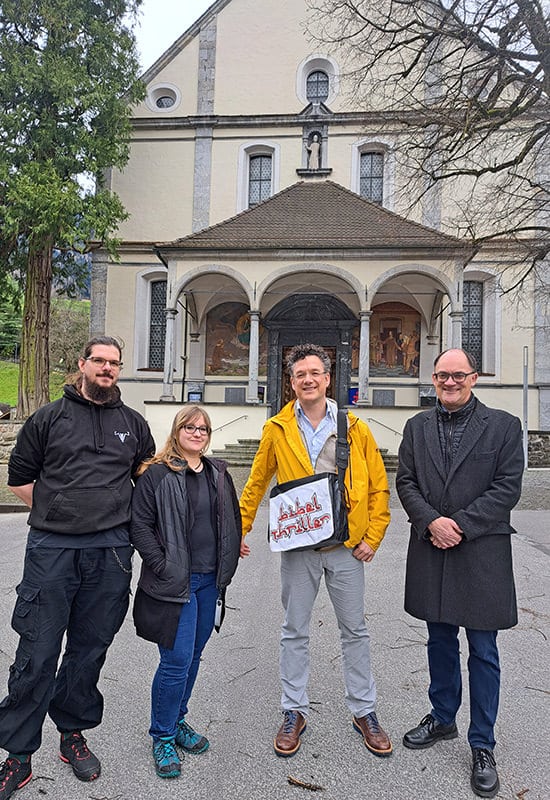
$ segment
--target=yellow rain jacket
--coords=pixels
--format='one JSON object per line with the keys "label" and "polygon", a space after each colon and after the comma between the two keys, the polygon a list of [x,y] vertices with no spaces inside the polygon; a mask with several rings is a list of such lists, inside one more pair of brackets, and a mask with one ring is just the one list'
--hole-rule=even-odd
{"label": "yellow rain jacket", "polygon": [[[350,507],[348,513],[349,539],[346,546],[352,550],[362,539],[375,551],[378,547],[390,522],[388,481],[382,458],[368,425],[348,411],[348,441],[350,445],[350,457],[345,479]],[[265,423],[260,444],[240,500],[243,535],[250,531],[259,505],[274,474],[279,484],[315,473],[298,427],[294,409],[295,401],[290,401],[280,412]]]}

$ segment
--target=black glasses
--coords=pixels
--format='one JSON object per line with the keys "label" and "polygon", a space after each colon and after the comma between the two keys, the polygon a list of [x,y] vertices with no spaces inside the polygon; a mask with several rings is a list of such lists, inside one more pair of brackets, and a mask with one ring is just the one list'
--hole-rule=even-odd
{"label": "black glasses", "polygon": [[197,426],[189,424],[182,426],[187,434],[192,435],[197,432],[202,436],[207,436],[210,432],[209,428],[205,426]]}
{"label": "black glasses", "polygon": [[467,377],[476,373],[476,370],[467,373],[463,372],[455,372],[451,373],[442,371],[434,373],[433,376],[439,383],[444,383],[451,378],[456,383],[463,383]]}
{"label": "black glasses", "polygon": [[106,359],[104,358],[91,356],[84,359],[84,360],[92,362],[95,365],[99,367],[104,367],[107,363],[114,369],[120,369],[123,365],[122,361]]}

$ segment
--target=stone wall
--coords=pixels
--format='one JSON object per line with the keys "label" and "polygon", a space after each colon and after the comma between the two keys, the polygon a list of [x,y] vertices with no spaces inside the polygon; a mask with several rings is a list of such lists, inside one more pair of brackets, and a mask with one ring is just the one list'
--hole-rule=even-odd
{"label": "stone wall", "polygon": [[528,439],[528,465],[533,468],[540,467],[550,467],[550,432],[546,431],[530,431]]}
{"label": "stone wall", "polygon": [[0,464],[6,464],[10,453],[14,445],[18,433],[23,423],[6,420],[8,421],[0,421]]}

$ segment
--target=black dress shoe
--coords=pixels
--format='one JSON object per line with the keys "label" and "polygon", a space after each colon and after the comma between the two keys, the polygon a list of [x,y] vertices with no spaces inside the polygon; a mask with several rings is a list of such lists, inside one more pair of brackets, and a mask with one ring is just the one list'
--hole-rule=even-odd
{"label": "black dress shoe", "polygon": [[495,796],[499,789],[499,780],[493,753],[490,749],[472,748],[473,761],[471,779],[471,786],[474,792],[479,796],[485,798],[491,798]]}
{"label": "black dress shoe", "polygon": [[456,738],[458,734],[456,723],[446,725],[440,724],[431,714],[427,714],[421,721],[419,725],[406,733],[403,738],[403,745],[411,749],[424,749],[430,747],[440,740],[448,740]]}

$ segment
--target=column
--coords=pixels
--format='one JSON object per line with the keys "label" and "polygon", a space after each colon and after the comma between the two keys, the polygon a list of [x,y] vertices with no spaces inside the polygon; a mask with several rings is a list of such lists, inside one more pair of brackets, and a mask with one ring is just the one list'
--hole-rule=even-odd
{"label": "column", "polygon": [[250,319],[249,356],[249,368],[248,391],[247,403],[259,403],[258,392],[259,347],[259,323],[260,313],[257,309],[249,311]]}
{"label": "column", "polygon": [[462,327],[463,311],[454,311],[449,314],[451,322],[451,339],[450,348],[462,348]]}
{"label": "column", "polygon": [[372,311],[361,311],[359,315],[360,319],[360,341],[359,364],[359,370],[358,379],[359,383],[358,392],[358,405],[368,405],[369,401],[368,397],[369,379],[370,345],[370,318],[372,315]]}
{"label": "column", "polygon": [[175,397],[173,387],[174,364],[175,322],[175,318],[177,314],[177,310],[172,308],[166,308],[166,325],[165,344],[164,367],[163,392],[159,400],[165,402],[175,402]]}

